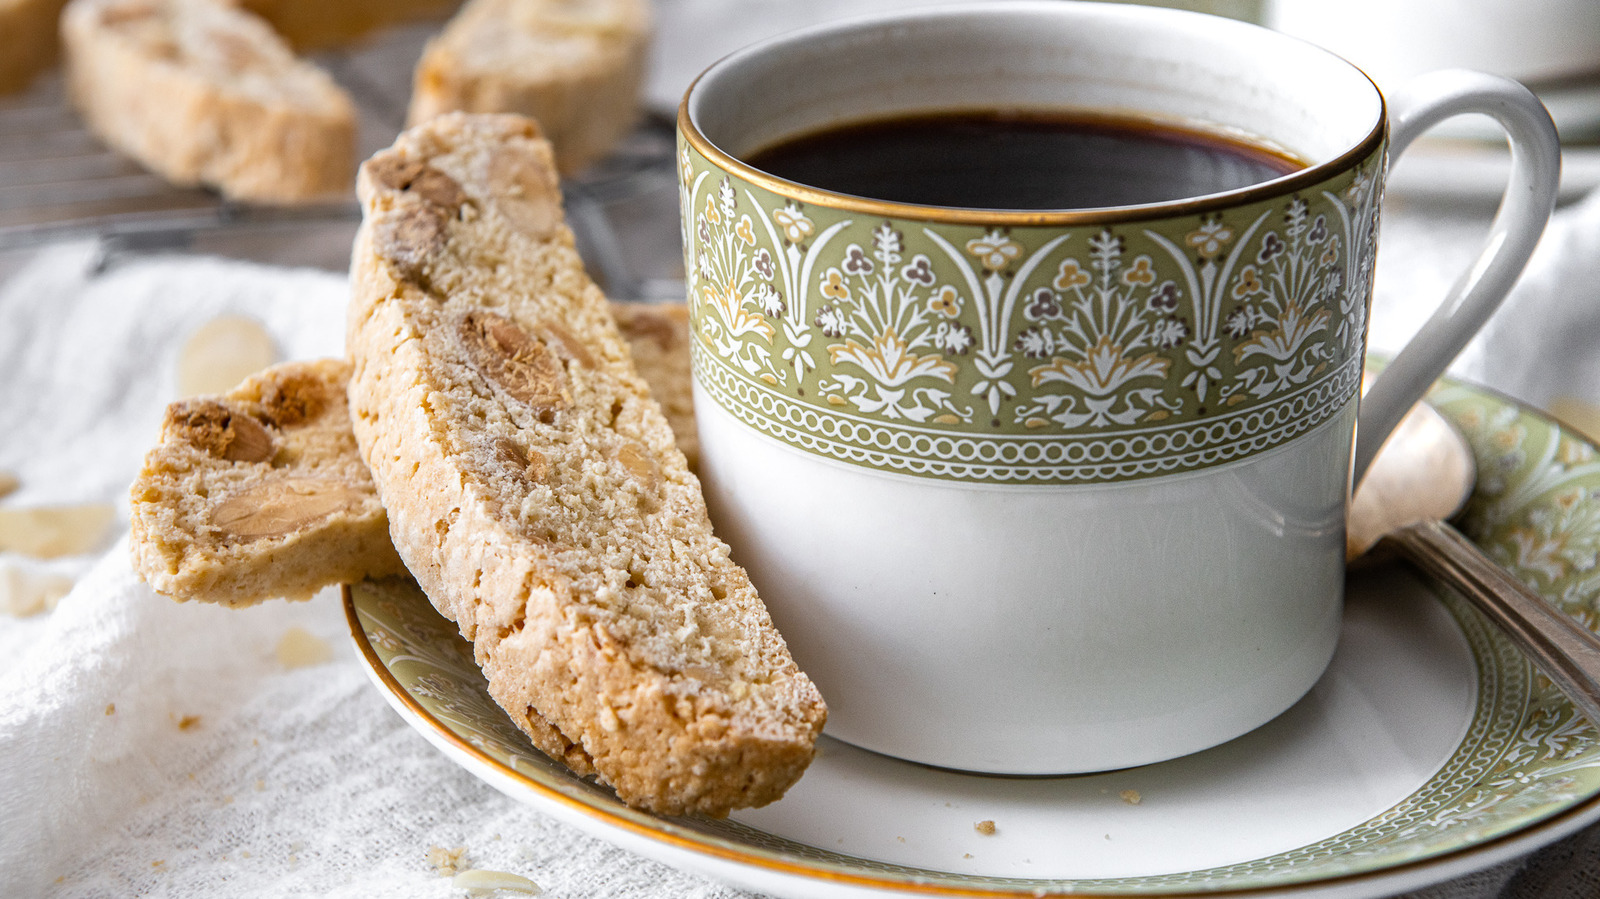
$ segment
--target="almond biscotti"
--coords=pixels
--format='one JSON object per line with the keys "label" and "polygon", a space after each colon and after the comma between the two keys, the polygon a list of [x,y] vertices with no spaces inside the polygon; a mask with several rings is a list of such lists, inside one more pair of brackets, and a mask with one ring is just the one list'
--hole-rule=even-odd
{"label": "almond biscotti", "polygon": [[546,139],[553,144],[561,173],[575,173],[607,153],[636,123],[651,25],[648,0],[470,0],[430,44],[416,67],[409,120],[414,125],[449,111],[518,113],[536,118]]}
{"label": "almond biscotti", "polygon": [[253,376],[224,396],[189,399],[172,404],[165,414],[159,445],[149,452],[130,492],[131,549],[135,570],[159,592],[179,599],[242,606],[277,597],[304,599],[330,584],[405,574],[387,534],[387,518],[351,434],[345,389],[351,369],[344,360],[282,363]]}
{"label": "almond biscotti", "polygon": [[826,714],[821,696],[793,661],[746,576],[712,532],[701,492],[657,404],[651,400],[600,292],[584,272],[563,219],[551,149],[524,117],[447,115],[413,129],[362,166],[356,183],[365,213],[353,256],[348,348],[354,368],[349,394],[355,435],[387,510],[394,545],[430,599],[470,640],[496,701],[526,730],[546,721],[630,804],[662,813],[723,813],[776,800],[808,765]]}
{"label": "almond biscotti", "polygon": [[297,203],[341,195],[350,189],[355,161],[356,118],[353,103],[326,73],[298,59],[264,21],[250,13],[218,0],[72,0],[64,13],[61,26],[71,98],[89,125],[102,139],[177,185],[210,185],[230,198],[267,203]]}
{"label": "almond biscotti", "polygon": [[[224,396],[183,400],[168,407],[159,444],[149,452],[130,492],[132,518],[131,551],[136,571],[159,591],[175,599],[242,606],[277,597],[306,598],[325,586],[393,575],[404,571],[389,537],[387,519],[352,434],[346,400],[350,368],[343,360],[284,363],[261,371]],[[687,457],[695,445],[685,305],[619,303],[612,307],[639,371],[666,412]],[[289,502],[271,524],[280,534],[266,535],[237,515],[263,496],[276,496]],[[337,515],[320,514],[329,502],[342,505]]]}

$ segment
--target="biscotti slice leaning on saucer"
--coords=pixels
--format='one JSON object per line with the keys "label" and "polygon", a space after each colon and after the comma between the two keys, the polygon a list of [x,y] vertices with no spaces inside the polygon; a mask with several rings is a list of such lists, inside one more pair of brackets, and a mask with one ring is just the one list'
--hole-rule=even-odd
{"label": "biscotti slice leaning on saucer", "polygon": [[575,173],[607,153],[636,123],[651,26],[648,0],[470,0],[436,38],[429,43],[415,71],[409,121],[415,125],[447,112],[516,113],[536,118],[546,139],[553,143],[560,172]]}
{"label": "biscotti slice leaning on saucer", "polygon": [[808,766],[826,709],[812,682],[797,668],[746,575],[711,529],[702,494],[660,410],[634,366],[606,302],[583,268],[563,218],[551,150],[532,121],[521,117],[448,115],[413,129],[361,167],[357,182],[364,213],[353,256],[348,348],[354,368],[350,391],[355,436],[386,507],[396,548],[432,602],[471,641],[494,698],[519,725],[545,720],[591,759],[599,777],[631,805],[663,813],[719,814],[779,798]]}
{"label": "biscotti slice leaning on saucer", "polygon": [[149,452],[130,492],[131,550],[135,570],[159,592],[177,599],[243,606],[278,597],[303,600],[327,585],[406,573],[388,537],[387,519],[351,431],[346,395],[350,366],[343,360],[283,363],[260,372],[223,396],[192,398],[168,406],[158,445]]}
{"label": "biscotti slice leaning on saucer", "polygon": [[72,0],[62,17],[70,96],[88,124],[102,139],[176,185],[214,187],[230,198],[257,202],[291,204],[347,194],[354,176],[356,121],[353,103],[326,73],[298,59],[262,19],[219,0]]}

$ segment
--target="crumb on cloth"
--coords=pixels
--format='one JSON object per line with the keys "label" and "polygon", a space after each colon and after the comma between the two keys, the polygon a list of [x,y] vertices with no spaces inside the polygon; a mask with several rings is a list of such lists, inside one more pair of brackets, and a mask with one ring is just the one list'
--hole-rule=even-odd
{"label": "crumb on cloth", "polygon": [[448,848],[432,845],[427,849],[426,858],[428,863],[440,877],[451,877],[467,867],[466,862],[467,847]]}

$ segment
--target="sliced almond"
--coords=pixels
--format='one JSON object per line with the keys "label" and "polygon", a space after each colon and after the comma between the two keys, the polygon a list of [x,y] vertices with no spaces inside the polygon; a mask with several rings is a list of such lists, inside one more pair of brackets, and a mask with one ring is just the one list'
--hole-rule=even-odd
{"label": "sliced almond", "polygon": [[346,484],[330,480],[281,478],[257,483],[219,503],[212,515],[212,524],[238,538],[250,540],[288,535],[340,512],[357,509],[368,495]]}
{"label": "sliced almond", "polygon": [[16,491],[20,485],[20,479],[13,474],[4,471],[0,471],[0,499]]}
{"label": "sliced almond", "polygon": [[502,891],[508,891],[531,895],[538,895],[543,891],[532,879],[506,872],[476,869],[462,871],[454,876],[451,884],[453,888],[466,890],[474,894]]}
{"label": "sliced almond", "polygon": [[70,591],[74,583],[73,578],[53,573],[27,571],[12,565],[0,565],[0,614],[16,617],[27,617],[54,609],[58,601]]}
{"label": "sliced almond", "polygon": [[259,322],[251,318],[237,315],[222,315],[204,324],[191,335],[180,351],[177,369],[177,386],[179,395],[185,397],[226,392],[250,375],[274,363],[278,358],[278,350],[271,336]]}
{"label": "sliced almond", "polygon": [[115,515],[114,506],[102,503],[0,508],[0,552],[15,552],[35,558],[46,559],[83,554],[99,548]]}

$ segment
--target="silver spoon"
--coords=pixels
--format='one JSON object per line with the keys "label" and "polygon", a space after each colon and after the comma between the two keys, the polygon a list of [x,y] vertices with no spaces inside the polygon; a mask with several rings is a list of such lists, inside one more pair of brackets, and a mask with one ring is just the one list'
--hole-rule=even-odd
{"label": "silver spoon", "polygon": [[1351,561],[1396,551],[1418,568],[1453,587],[1496,624],[1591,722],[1600,727],[1600,638],[1523,585],[1447,522],[1466,502],[1475,481],[1475,462],[1462,435],[1433,408],[1420,402],[1383,445],[1353,497],[1347,531],[1347,556]]}

